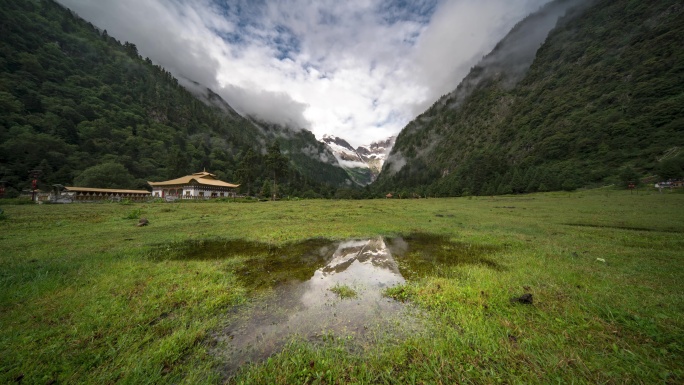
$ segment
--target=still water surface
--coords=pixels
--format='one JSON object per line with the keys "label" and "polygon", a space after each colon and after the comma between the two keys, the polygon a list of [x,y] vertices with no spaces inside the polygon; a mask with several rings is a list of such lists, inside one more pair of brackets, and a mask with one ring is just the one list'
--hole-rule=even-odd
{"label": "still water surface", "polygon": [[[235,272],[246,286],[266,293],[248,305],[228,315],[229,322],[213,336],[216,342],[214,351],[225,364],[225,371],[230,375],[247,362],[258,362],[279,351],[291,340],[296,339],[317,343],[331,337],[343,338],[351,349],[362,351],[378,342],[390,343],[421,331],[421,317],[415,308],[384,296],[385,289],[450,265],[472,263],[498,268],[495,262],[485,258],[494,248],[463,243],[450,242],[447,238],[425,234],[404,237],[359,239],[337,242],[315,239],[279,248],[268,247],[262,244],[222,242],[204,242],[189,248],[185,258],[202,259],[226,258],[233,254],[251,253],[255,256]],[[339,286],[350,288],[357,294],[352,298],[341,298],[330,289]]]}

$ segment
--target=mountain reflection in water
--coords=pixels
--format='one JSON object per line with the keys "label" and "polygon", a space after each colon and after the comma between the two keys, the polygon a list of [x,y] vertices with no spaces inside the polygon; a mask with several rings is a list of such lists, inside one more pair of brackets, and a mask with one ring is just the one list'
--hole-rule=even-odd
{"label": "mountain reflection in water", "polygon": [[[237,315],[237,320],[218,335],[218,353],[225,358],[228,372],[232,373],[244,363],[264,359],[283,347],[293,337],[314,341],[326,335],[351,336],[356,348],[363,348],[374,340],[391,334],[397,336],[408,329],[415,328],[415,318],[406,306],[382,295],[383,289],[406,282],[390,250],[405,250],[406,243],[398,237],[390,241],[390,248],[382,237],[372,239],[347,241],[316,249],[318,256],[330,261],[324,266],[314,271],[311,278],[303,282],[290,282],[274,287],[273,296]],[[329,289],[338,285],[348,286],[356,292],[356,297],[349,299],[341,299]]]}
{"label": "mountain reflection in water", "polygon": [[[363,350],[380,340],[385,344],[422,332],[423,328],[416,309],[382,296],[385,288],[404,283],[405,279],[413,279],[431,275],[438,275],[454,266],[472,264],[490,268],[497,271],[503,268],[490,255],[497,250],[497,246],[452,241],[449,237],[431,234],[414,233],[404,237],[371,239],[329,243],[320,239],[312,239],[280,247],[240,241],[190,243],[178,245],[170,249],[181,251],[165,258],[205,260],[250,255],[254,257],[233,271],[244,284],[256,292],[267,288],[266,295],[229,315],[230,324],[215,334],[216,346],[212,352],[224,359],[226,372],[231,375],[243,364],[262,360],[282,349],[287,342],[293,339],[315,342],[330,336],[345,337],[345,345],[355,351]],[[337,286],[345,286],[355,291],[357,296],[343,300],[329,289]],[[167,247],[159,249],[162,257],[168,254]]]}

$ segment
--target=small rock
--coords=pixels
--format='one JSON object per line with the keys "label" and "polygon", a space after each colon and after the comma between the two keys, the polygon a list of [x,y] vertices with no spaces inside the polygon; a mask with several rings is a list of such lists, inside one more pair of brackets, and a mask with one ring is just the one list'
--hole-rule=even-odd
{"label": "small rock", "polygon": [[515,297],[511,298],[511,302],[518,302],[524,304],[533,304],[533,297],[531,293],[526,293],[519,297]]}
{"label": "small rock", "polygon": [[526,293],[521,296],[518,300],[520,303],[531,304],[533,303],[533,297],[531,293]]}
{"label": "small rock", "polygon": [[147,218],[141,218],[136,226],[140,227],[149,225],[149,222]]}

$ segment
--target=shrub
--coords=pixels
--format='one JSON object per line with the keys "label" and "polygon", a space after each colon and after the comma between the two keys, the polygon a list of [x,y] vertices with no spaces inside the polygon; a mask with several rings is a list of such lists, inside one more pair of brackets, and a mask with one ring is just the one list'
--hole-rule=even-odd
{"label": "shrub", "polygon": [[123,218],[125,219],[139,219],[142,214],[142,210],[141,208],[137,208],[129,212],[130,213]]}

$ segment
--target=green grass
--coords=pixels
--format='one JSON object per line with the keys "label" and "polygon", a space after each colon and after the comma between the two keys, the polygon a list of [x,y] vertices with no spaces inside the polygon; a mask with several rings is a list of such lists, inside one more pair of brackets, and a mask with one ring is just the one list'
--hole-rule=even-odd
{"label": "green grass", "polygon": [[[48,383],[222,383],[221,363],[212,353],[212,333],[225,324],[232,310],[270,292],[245,285],[236,275],[255,256],[233,253],[226,258],[185,259],[174,256],[184,248],[203,240],[242,240],[276,247],[310,238],[346,239],[352,237],[428,233],[493,250],[487,258],[497,263],[496,270],[484,264],[453,264],[413,279],[386,294],[421,308],[426,317],[425,331],[351,350],[347,340],[333,336],[314,343],[297,340],[266,361],[245,366],[230,382],[237,383],[666,383],[684,383],[684,194],[631,195],[623,191],[594,190],[574,193],[554,193],[519,196],[408,200],[263,202],[248,205],[228,202],[195,204],[141,204],[3,205],[6,217],[0,225],[0,383]],[[142,228],[126,217],[134,211],[143,212],[151,225]],[[529,291],[534,296],[534,305],[514,303],[510,299]],[[171,257],[159,258],[165,247]]]}
{"label": "green grass", "polygon": [[[140,219],[140,218],[142,214],[142,210],[139,208],[137,208],[130,211],[130,212],[123,217],[123,219]],[[127,205],[131,203],[126,203]]]}
{"label": "green grass", "polygon": [[339,298],[344,299],[349,299],[354,298],[357,296],[357,292],[355,290],[350,287],[346,285],[337,284],[329,289],[332,292],[336,294]]}

